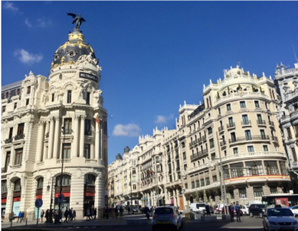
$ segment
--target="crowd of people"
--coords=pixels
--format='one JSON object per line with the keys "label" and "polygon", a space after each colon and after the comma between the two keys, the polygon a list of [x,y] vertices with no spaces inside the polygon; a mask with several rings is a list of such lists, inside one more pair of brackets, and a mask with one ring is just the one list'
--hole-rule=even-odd
{"label": "crowd of people", "polygon": [[[63,211],[64,210],[57,210],[59,211],[52,209],[52,211],[49,209],[47,209],[45,213],[43,209],[41,212],[41,213],[40,217],[42,223],[43,221],[44,216],[46,220],[45,223],[53,223],[53,219],[55,224],[61,224],[62,222],[67,223],[69,222],[67,221],[72,221],[76,219],[76,212],[72,207],[71,209],[67,208]],[[63,219],[64,217],[64,221]]]}

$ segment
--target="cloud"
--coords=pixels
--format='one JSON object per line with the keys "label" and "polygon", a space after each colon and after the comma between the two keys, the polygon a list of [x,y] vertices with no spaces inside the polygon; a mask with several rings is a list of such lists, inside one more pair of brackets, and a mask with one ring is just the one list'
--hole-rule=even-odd
{"label": "cloud", "polygon": [[42,18],[37,19],[37,26],[44,28],[48,27],[52,25],[52,21],[51,19],[47,19],[44,17]]}
{"label": "cloud", "polygon": [[139,136],[139,134],[141,130],[139,126],[131,123],[126,125],[118,124],[114,127],[113,134],[115,136],[126,136],[135,137]]}
{"label": "cloud", "polygon": [[156,118],[155,123],[158,124],[166,124],[169,120],[173,118],[173,115],[168,116],[168,117],[160,115],[159,114]]}
{"label": "cloud", "polygon": [[5,2],[3,6],[4,9],[10,10],[14,12],[17,12],[19,9],[17,7],[16,8],[12,2]]}
{"label": "cloud", "polygon": [[27,26],[31,28],[32,26],[33,25],[29,22],[28,18],[26,18],[25,23]]}
{"label": "cloud", "polygon": [[37,63],[41,61],[43,57],[43,55],[39,54],[31,54],[27,51],[23,49],[19,49],[14,52],[14,56],[18,57],[21,62],[27,64],[31,65],[29,64]]}

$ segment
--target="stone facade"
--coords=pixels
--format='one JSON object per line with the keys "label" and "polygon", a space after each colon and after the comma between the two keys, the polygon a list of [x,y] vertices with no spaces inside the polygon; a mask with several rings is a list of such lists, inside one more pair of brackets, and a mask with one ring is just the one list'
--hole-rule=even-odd
{"label": "stone facade", "polygon": [[[19,211],[24,211],[28,220],[36,219],[38,215],[35,206],[35,199],[43,199],[42,209],[59,208],[58,197],[61,191],[64,196],[61,206],[63,210],[67,207],[75,209],[78,218],[82,218],[87,209],[92,207],[101,208],[105,206],[105,181],[108,158],[107,147],[107,113],[103,106],[102,92],[99,88],[100,76],[100,68],[92,48],[85,43],[83,34],[75,29],[69,36],[69,40],[56,51],[48,78],[40,75],[35,76],[32,72],[23,80],[2,87],[1,148],[2,169],[1,173],[2,191],[2,211],[7,219],[12,212],[17,215]],[[68,57],[67,64],[64,57]],[[63,169],[63,178],[60,177]]]}

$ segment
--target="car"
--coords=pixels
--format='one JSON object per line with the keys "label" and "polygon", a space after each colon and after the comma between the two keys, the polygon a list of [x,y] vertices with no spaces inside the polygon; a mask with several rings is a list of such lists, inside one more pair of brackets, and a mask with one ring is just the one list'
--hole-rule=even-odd
{"label": "car", "polygon": [[[264,230],[269,231],[274,230],[289,230],[298,231],[298,226],[297,221],[294,215],[291,210],[287,207],[284,207],[280,205],[274,205],[276,206],[268,207],[266,212],[263,216],[263,226]],[[298,215],[295,216],[298,217]]]}
{"label": "car", "polygon": [[205,214],[206,212],[206,208],[205,210],[206,204],[204,203],[191,203],[190,208],[191,211],[193,212],[197,212],[201,214]]}
{"label": "car", "polygon": [[138,211],[138,209],[136,207],[132,206],[131,205],[131,210],[133,213],[137,213]]}
{"label": "car", "polygon": [[170,228],[176,230],[181,230],[183,227],[183,220],[181,216],[181,212],[179,213],[177,209],[173,206],[160,206],[155,208],[152,220],[152,231],[161,230],[165,230],[163,229]]}
{"label": "car", "polygon": [[248,215],[249,213],[249,208],[245,205],[240,205],[240,209],[244,215]]}
{"label": "car", "polygon": [[291,208],[291,210],[294,214],[298,214],[298,205],[294,206]]}
{"label": "car", "polygon": [[262,219],[264,212],[265,214],[265,205],[263,204],[251,204],[249,208],[249,213],[250,217],[257,216],[261,217]]}

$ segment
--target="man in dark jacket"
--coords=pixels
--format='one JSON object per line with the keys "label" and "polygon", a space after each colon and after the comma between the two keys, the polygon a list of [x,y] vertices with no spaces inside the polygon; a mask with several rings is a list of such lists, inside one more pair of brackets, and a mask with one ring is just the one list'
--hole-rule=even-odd
{"label": "man in dark jacket", "polygon": [[68,212],[69,214],[68,209],[66,209],[64,213],[64,217],[65,217],[64,223],[68,223],[67,218],[68,220]]}

